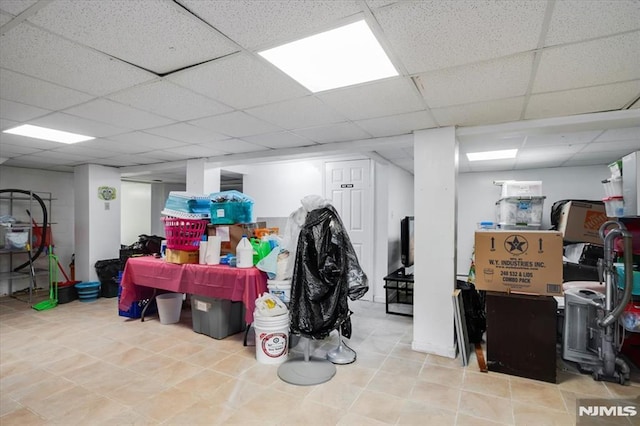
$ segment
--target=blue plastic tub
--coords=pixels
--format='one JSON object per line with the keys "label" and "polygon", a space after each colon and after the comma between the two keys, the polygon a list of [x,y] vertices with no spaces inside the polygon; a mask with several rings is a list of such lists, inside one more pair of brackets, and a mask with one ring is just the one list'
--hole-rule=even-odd
{"label": "blue plastic tub", "polygon": [[100,282],[82,282],[74,285],[77,291],[79,300],[82,302],[91,302],[95,301],[99,297],[100,289]]}

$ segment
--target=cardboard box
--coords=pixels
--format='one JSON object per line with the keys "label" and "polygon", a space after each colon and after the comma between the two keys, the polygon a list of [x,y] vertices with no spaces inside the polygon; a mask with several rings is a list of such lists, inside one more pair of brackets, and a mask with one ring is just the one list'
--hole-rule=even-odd
{"label": "cardboard box", "polygon": [[555,296],[562,295],[563,271],[563,240],[561,232],[551,231],[475,231],[475,248],[476,288],[480,290]]}
{"label": "cardboard box", "polygon": [[255,223],[238,224],[228,225],[217,225],[211,224],[207,225],[207,236],[221,236],[221,249],[220,254],[223,255],[230,253],[235,255],[236,247],[243,235],[246,235],[250,238],[254,238],[254,229],[265,228],[266,226],[266,222],[259,222]]}
{"label": "cardboard box", "polygon": [[605,206],[602,204],[574,201],[570,201],[565,204],[562,209],[558,224],[558,229],[563,235],[564,241],[577,242],[582,242],[601,245],[604,243],[599,235],[600,226],[608,219],[605,212]]}
{"label": "cardboard box", "polygon": [[190,251],[171,249],[167,248],[166,251],[165,261],[170,263],[181,264],[195,264],[199,263],[199,250]]}

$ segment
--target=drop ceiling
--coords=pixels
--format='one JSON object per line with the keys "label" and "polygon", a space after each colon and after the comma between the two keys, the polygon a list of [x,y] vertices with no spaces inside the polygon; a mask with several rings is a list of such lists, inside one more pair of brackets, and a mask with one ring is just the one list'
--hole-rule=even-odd
{"label": "drop ceiling", "polygon": [[[413,172],[412,131],[453,125],[459,127],[460,172],[467,172],[605,164],[640,148],[640,2],[632,0],[594,1],[531,0],[519,1],[358,1],[120,0],[98,1],[58,0],[3,0],[0,4],[0,130],[29,123],[97,137],[72,146],[0,133],[0,155],[5,165],[71,172],[75,166],[89,163],[121,168],[123,174],[163,180],[184,180],[185,160],[201,158],[220,165],[321,155],[363,153]],[[365,18],[398,70],[400,76],[340,89],[312,93],[260,57],[256,52]],[[469,163],[464,152],[516,148],[520,149],[515,160]]]}

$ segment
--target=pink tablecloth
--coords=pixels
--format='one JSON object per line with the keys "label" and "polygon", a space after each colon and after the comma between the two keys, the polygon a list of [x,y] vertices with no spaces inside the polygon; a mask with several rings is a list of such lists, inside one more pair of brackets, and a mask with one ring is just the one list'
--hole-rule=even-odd
{"label": "pink tablecloth", "polygon": [[234,268],[224,265],[174,264],[149,256],[128,259],[121,281],[122,289],[119,305],[121,310],[128,310],[133,302],[151,297],[154,288],[174,292],[185,293],[236,301],[242,301],[246,309],[245,318],[247,323],[253,323],[253,313],[257,297],[267,291],[266,274],[254,267],[250,268]]}

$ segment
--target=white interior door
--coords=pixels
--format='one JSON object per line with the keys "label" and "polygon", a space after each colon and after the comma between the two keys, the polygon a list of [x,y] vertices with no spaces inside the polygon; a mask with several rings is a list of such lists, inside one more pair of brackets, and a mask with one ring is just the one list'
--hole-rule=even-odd
{"label": "white interior door", "polygon": [[369,290],[362,299],[367,300],[373,300],[374,281],[373,276],[373,206],[371,182],[370,160],[358,160],[331,162],[325,163],[325,198],[329,199],[339,214],[347,231],[361,266],[369,280]]}

